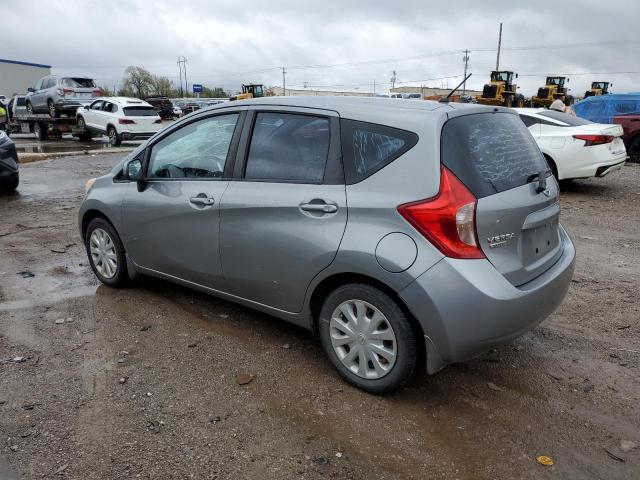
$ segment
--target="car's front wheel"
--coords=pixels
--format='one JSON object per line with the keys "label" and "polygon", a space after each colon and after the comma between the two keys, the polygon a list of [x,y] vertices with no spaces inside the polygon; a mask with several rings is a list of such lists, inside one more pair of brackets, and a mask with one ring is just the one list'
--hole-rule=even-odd
{"label": "car's front wheel", "polygon": [[116,147],[120,145],[121,143],[121,139],[116,130],[113,126],[110,126],[107,132],[109,140],[110,145]]}
{"label": "car's front wheel", "polygon": [[51,118],[56,118],[58,115],[58,113],[54,103],[52,100],[48,100],[47,105],[49,114]]}
{"label": "car's front wheel", "polygon": [[396,301],[384,292],[372,286],[364,284],[348,284],[335,289],[325,300],[321,310],[318,327],[322,346],[331,362],[341,375],[351,384],[366,391],[378,394],[390,392],[399,388],[411,378],[417,363],[417,351],[416,336],[408,319]]}
{"label": "car's front wheel", "polygon": [[85,237],[85,245],[90,264],[95,274],[101,282],[109,286],[117,288],[123,286],[127,283],[128,277],[125,252],[121,241],[117,233],[111,224],[105,218],[95,218],[88,225]]}

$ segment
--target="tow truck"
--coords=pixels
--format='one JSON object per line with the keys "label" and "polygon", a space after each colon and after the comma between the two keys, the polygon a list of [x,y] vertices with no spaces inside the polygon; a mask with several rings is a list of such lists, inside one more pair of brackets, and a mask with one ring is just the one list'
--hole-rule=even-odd
{"label": "tow truck", "polygon": [[48,114],[15,113],[7,124],[6,130],[7,134],[22,133],[31,133],[35,134],[36,138],[41,141],[48,140],[60,140],[65,133],[70,133],[82,140],[87,140],[91,138],[91,133],[78,130],[75,115],[71,117],[70,116],[53,118]]}

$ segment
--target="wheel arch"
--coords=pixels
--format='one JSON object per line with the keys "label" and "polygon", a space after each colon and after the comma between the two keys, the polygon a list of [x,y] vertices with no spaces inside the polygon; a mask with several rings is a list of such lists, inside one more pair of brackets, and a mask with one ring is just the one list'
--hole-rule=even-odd
{"label": "wheel arch", "polygon": [[334,290],[344,285],[356,283],[369,285],[382,291],[391,297],[397,304],[403,312],[410,323],[416,337],[416,344],[418,348],[418,357],[421,362],[425,360],[425,346],[424,337],[425,333],[421,325],[411,312],[409,308],[395,290],[383,282],[371,276],[359,273],[345,272],[331,274],[319,282],[314,288],[310,296],[309,307],[311,315],[312,327],[314,335],[318,334],[319,317],[324,299]]}
{"label": "wheel arch", "polygon": [[114,224],[111,220],[105,213],[97,209],[93,208],[86,211],[83,215],[81,221],[81,233],[84,242],[86,235],[87,229],[91,221],[97,218],[101,218],[107,221],[118,234],[119,234]]}

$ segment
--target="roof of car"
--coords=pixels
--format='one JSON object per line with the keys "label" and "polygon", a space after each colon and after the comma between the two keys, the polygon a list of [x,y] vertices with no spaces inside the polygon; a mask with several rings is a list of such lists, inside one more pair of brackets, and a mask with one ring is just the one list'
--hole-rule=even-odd
{"label": "roof of car", "polygon": [[373,97],[339,96],[274,96],[228,102],[208,107],[199,111],[228,108],[235,106],[282,106],[321,109],[335,111],[345,118],[360,119],[367,119],[368,121],[383,120],[385,114],[397,116],[411,116],[428,114],[432,112],[441,115],[447,114],[451,116],[467,113],[498,111],[511,112],[507,108],[464,103],[444,103],[433,101],[408,101],[401,99]]}
{"label": "roof of car", "polygon": [[146,106],[150,106],[150,104],[144,100],[132,97],[102,97],[97,100],[104,100],[112,102],[124,106],[131,105]]}

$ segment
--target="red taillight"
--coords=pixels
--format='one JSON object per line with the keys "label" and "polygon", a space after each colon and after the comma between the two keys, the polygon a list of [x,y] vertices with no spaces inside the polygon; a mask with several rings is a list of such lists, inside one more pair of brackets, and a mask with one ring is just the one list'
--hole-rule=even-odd
{"label": "red taillight", "polygon": [[610,135],[585,134],[583,135],[573,135],[573,138],[585,141],[585,147],[588,146],[601,145],[609,143],[613,141],[615,137]]}
{"label": "red taillight", "polygon": [[463,259],[479,259],[485,257],[478,244],[475,225],[476,199],[457,177],[446,168],[442,166],[439,193],[433,198],[405,204],[397,207],[399,213],[447,257]]}
{"label": "red taillight", "polygon": [[74,90],[70,88],[63,88],[63,93],[64,95],[69,94],[75,93],[74,92]]}
{"label": "red taillight", "polygon": [[118,121],[119,124],[133,124],[137,123],[133,120],[124,118],[119,118]]}

